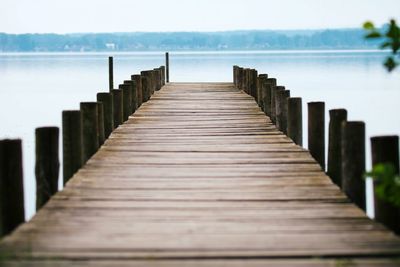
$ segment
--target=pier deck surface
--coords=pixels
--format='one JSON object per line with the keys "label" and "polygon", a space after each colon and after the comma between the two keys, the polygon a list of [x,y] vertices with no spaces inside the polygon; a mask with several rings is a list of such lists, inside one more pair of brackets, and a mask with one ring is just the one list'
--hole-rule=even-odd
{"label": "pier deck surface", "polygon": [[400,239],[377,223],[367,218],[363,211],[350,202],[337,186],[333,184],[306,150],[296,145],[276,128],[259,108],[252,97],[234,88],[231,83],[169,83],[159,91],[122,125],[115,130],[103,146],[69,182],[65,188],[54,196],[33,218],[0,242],[1,266],[191,266],[205,267],[218,266],[400,266]]}

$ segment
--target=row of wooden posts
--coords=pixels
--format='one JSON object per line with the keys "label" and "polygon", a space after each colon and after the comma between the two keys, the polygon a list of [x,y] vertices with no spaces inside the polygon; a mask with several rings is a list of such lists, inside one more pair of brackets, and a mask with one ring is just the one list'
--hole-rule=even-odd
{"label": "row of wooden posts", "polygon": [[[329,123],[327,173],[331,178],[354,203],[365,211],[366,207],[365,164],[365,124],[361,121],[348,121],[346,109],[331,109],[329,113],[330,119]],[[283,86],[277,85],[277,80],[265,74],[259,74],[255,69],[233,66],[233,77],[235,87],[254,97],[260,107],[276,126],[282,132],[294,141],[297,145],[302,146],[303,135],[302,130],[303,119],[302,112],[302,99],[298,97],[291,97],[290,91]],[[325,172],[325,102],[320,102],[307,102],[308,112],[308,148],[311,154]],[[379,136],[371,138],[372,160],[372,166],[381,163],[392,163],[395,167],[396,173],[399,173],[399,136]],[[385,225],[396,233],[400,235],[400,209],[385,201],[375,196],[375,219]]]}
{"label": "row of wooden posts", "polygon": [[[64,185],[97,151],[109,136],[111,132],[129,118],[143,103],[148,101],[153,93],[158,90],[169,81],[169,54],[166,53],[166,65],[152,70],[141,71],[141,73],[133,75],[118,86],[118,89],[114,89],[113,66],[113,57],[109,57],[109,92],[98,92],[96,102],[80,102],[80,110],[67,110],[62,112],[63,177]],[[25,221],[23,186],[22,155],[22,140],[18,139],[0,140],[0,237],[8,234]],[[36,185],[36,210],[40,209],[58,190],[59,165],[59,127],[40,127],[35,130],[36,144],[36,161],[35,165]]]}

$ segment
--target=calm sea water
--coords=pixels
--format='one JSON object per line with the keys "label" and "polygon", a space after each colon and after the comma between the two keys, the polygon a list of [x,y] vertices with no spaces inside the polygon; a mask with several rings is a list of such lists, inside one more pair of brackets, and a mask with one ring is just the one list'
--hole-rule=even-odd
{"label": "calm sea water", "polygon": [[[306,103],[310,101],[326,101],[326,110],[334,108],[346,108],[349,113],[349,120],[362,120],[366,122],[367,136],[400,133],[399,101],[400,97],[400,71],[388,74],[382,66],[385,54],[378,51],[265,51],[260,52],[182,52],[170,53],[170,81],[232,81],[232,65],[257,68],[260,73],[267,73],[272,77],[276,77],[280,85],[284,85],[291,90],[292,96],[303,96],[303,117],[307,118]],[[18,54],[0,54],[0,138],[23,138],[25,198],[26,215],[29,219],[35,211],[34,142],[34,128],[42,126],[61,126],[61,114],[62,110],[79,108],[79,101],[95,101],[96,92],[108,90],[107,66],[109,54],[97,53],[48,53]],[[115,84],[119,84],[131,75],[145,69],[157,67],[164,64],[164,53],[160,52],[150,53],[114,53]],[[373,214],[370,197],[368,214]],[[306,125],[304,125],[304,136],[307,136]],[[367,139],[367,150],[369,154],[369,139]],[[370,155],[367,159],[368,168],[370,165]],[[303,140],[306,148],[307,140]]]}

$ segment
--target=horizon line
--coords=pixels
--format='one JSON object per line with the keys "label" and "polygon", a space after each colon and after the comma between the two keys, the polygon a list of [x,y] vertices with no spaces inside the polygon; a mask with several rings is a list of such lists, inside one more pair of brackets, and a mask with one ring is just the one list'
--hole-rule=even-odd
{"label": "horizon line", "polygon": [[316,31],[339,30],[363,30],[362,25],[359,27],[348,27],[326,28],[306,28],[300,29],[302,28],[294,29],[238,29],[226,30],[204,31],[189,30],[155,31],[116,31],[110,32],[112,31],[106,32],[67,32],[63,33],[51,32],[22,32],[18,33],[12,32],[0,31],[0,34],[19,35],[25,35],[29,34],[34,35],[48,34],[63,35],[88,34],[121,34],[144,33],[158,33],[156,34],[165,33],[218,33],[241,32],[285,32],[308,31]]}

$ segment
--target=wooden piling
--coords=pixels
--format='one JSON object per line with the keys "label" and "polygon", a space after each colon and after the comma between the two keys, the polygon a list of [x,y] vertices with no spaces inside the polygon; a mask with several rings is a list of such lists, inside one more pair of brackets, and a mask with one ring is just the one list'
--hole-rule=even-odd
{"label": "wooden piling", "polygon": [[68,110],[62,112],[62,129],[63,151],[63,184],[65,185],[72,176],[80,169],[83,164],[82,159],[82,129],[81,112],[78,110]]}
{"label": "wooden piling", "polygon": [[99,147],[99,137],[98,114],[98,102],[80,102],[80,107],[82,119],[82,142],[83,146],[82,147],[83,163],[85,163],[89,160],[92,155],[96,153]]}
{"label": "wooden piling", "polygon": [[248,94],[250,94],[250,75],[251,69],[247,68],[245,69],[244,70],[244,84],[243,91]]}
{"label": "wooden piling", "polygon": [[120,90],[122,90],[123,98],[123,121],[126,121],[132,113],[132,101],[131,90],[131,86],[127,84],[120,84],[119,87]]}
{"label": "wooden piling", "polygon": [[153,69],[154,77],[154,89],[153,94],[156,90],[157,91],[161,89],[161,81],[160,76],[161,78],[160,70],[158,68],[154,68],[156,69]]}
{"label": "wooden piling", "polygon": [[270,117],[271,116],[271,112],[272,92],[272,88],[276,86],[276,79],[274,78],[268,78],[266,80],[264,96],[264,102],[263,107],[264,105],[264,111],[266,115]]}
{"label": "wooden piling", "polygon": [[156,82],[155,78],[156,80],[155,70],[150,70],[150,99],[151,97],[154,93],[156,89]]}
{"label": "wooden piling", "polygon": [[159,79],[157,79],[158,89],[156,90],[160,90],[161,89],[163,85],[162,84],[162,71],[160,67],[158,68],[157,69],[157,76],[158,74],[157,78]]}
{"label": "wooden piling", "polygon": [[36,153],[35,169],[36,183],[36,210],[39,210],[58,190],[59,164],[59,131],[58,127],[41,127],[35,129],[36,145],[35,149]]}
{"label": "wooden piling", "polygon": [[25,221],[24,208],[23,176],[22,157],[22,141],[19,139],[6,139],[4,140],[0,140],[0,237],[7,235],[13,231],[16,227]]}
{"label": "wooden piling", "polygon": [[342,147],[342,134],[341,130],[343,122],[347,121],[347,110],[343,109],[333,109],[329,111],[330,118],[329,125],[328,155],[328,160],[327,173],[331,178],[334,183],[341,187],[342,177],[341,179],[342,165],[341,149]]}
{"label": "wooden piling", "polygon": [[[392,164],[394,168],[396,174],[399,174],[399,136],[378,136],[371,138],[372,161],[372,165],[375,166],[380,163]],[[375,208],[375,220],[383,224],[396,233],[396,234],[400,234],[400,208],[395,206],[387,201],[380,198],[375,194],[374,198],[375,200],[374,204]],[[378,181],[374,181],[374,188],[380,183]]]}
{"label": "wooden piling", "polygon": [[294,143],[300,146],[302,146],[303,142],[302,141],[303,137],[302,128],[302,99],[298,97],[289,97],[287,100],[287,133],[288,137],[292,139]]}
{"label": "wooden piling", "polygon": [[238,70],[238,84],[237,89],[242,90],[243,90],[243,84],[244,76],[243,78],[244,73],[244,69],[241,67],[239,67]]}
{"label": "wooden piling", "polygon": [[278,96],[279,92],[285,90],[285,87],[283,86],[274,86],[276,87],[272,87],[271,94],[271,117],[270,115],[271,120],[275,125],[277,120],[277,115],[276,110],[277,102],[279,101]]}
{"label": "wooden piling", "polygon": [[160,71],[160,89],[164,86],[163,75],[163,66],[161,66],[157,69]]}
{"label": "wooden piling", "polygon": [[160,66],[158,69],[157,67],[158,77],[158,89],[159,91],[162,87],[163,86],[162,81],[162,70]]}
{"label": "wooden piling", "polygon": [[153,72],[152,70],[149,70],[147,74],[148,90],[148,99],[146,100],[150,100],[151,96],[153,95],[154,89],[154,84],[153,77],[154,79]]}
{"label": "wooden piling", "polygon": [[137,92],[135,82],[134,80],[125,80],[124,83],[130,86],[131,94],[131,114],[133,114],[137,108]]}
{"label": "wooden piling", "polygon": [[165,66],[160,66],[161,72],[161,85],[164,86],[165,84]]}
{"label": "wooden piling", "polygon": [[252,97],[256,100],[257,87],[257,83],[258,71],[255,69],[251,69],[250,74],[250,90],[249,92]]}
{"label": "wooden piling", "polygon": [[132,106],[133,104],[132,111],[133,109],[132,113],[136,111],[139,107],[139,96],[138,87],[135,80],[131,78],[132,92]]}
{"label": "wooden piling", "polygon": [[97,101],[103,103],[104,126],[104,129],[105,139],[107,139],[114,129],[114,120],[113,101],[113,97],[112,93],[98,93],[97,96]]}
{"label": "wooden piling", "polygon": [[123,123],[123,95],[122,90],[118,89],[114,89],[113,91],[112,89],[113,101],[113,110],[114,114],[113,115],[114,129],[116,128]]}
{"label": "wooden piling", "polygon": [[358,121],[343,121],[341,127],[342,142],[341,143],[341,161],[342,159],[341,183],[343,192],[359,207],[365,211],[366,209],[366,196],[364,175],[365,171],[365,126],[364,122]]}
{"label": "wooden piling", "polygon": [[263,111],[264,109],[264,101],[263,101],[265,93],[266,81],[268,77],[268,75],[266,74],[259,74],[257,80],[257,91],[256,96],[257,102],[259,106]]}
{"label": "wooden piling", "polygon": [[167,51],[165,55],[166,57],[166,83],[169,83],[169,54]]}
{"label": "wooden piling", "polygon": [[139,75],[135,74],[137,75],[132,75],[131,78],[135,83],[134,86],[136,87],[137,97],[137,108],[135,109],[139,108],[144,101],[144,98],[141,80],[141,75]]}
{"label": "wooden piling", "polygon": [[281,90],[277,92],[276,113],[276,122],[277,128],[285,134],[287,134],[287,100],[290,96],[290,90]]}
{"label": "wooden piling", "polygon": [[317,161],[320,165],[323,171],[325,168],[325,102],[309,102],[308,105],[308,148],[311,154]]}
{"label": "wooden piling", "polygon": [[141,74],[141,81],[143,96],[143,102],[147,102],[150,98],[151,86],[150,76],[150,72],[148,71],[142,71]]}
{"label": "wooden piling", "polygon": [[104,144],[106,137],[105,139],[105,134],[104,117],[104,107],[102,102],[97,102],[98,108],[98,127],[99,147]]}
{"label": "wooden piling", "polygon": [[153,68],[153,70],[150,70],[150,77],[151,83],[150,98],[153,95],[156,90],[156,72]]}
{"label": "wooden piling", "polygon": [[113,57],[110,56],[108,59],[109,69],[109,91],[113,90],[114,87],[113,78],[114,80],[113,75]]}
{"label": "wooden piling", "polygon": [[238,67],[239,66],[235,65],[233,67],[233,83],[235,88],[237,88],[237,86],[238,72],[237,74]]}

